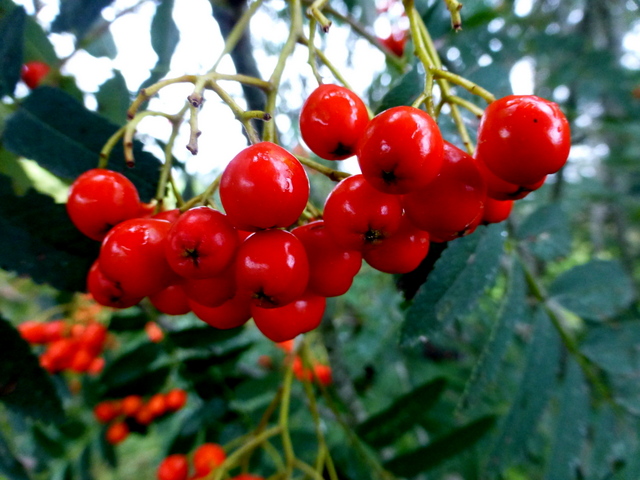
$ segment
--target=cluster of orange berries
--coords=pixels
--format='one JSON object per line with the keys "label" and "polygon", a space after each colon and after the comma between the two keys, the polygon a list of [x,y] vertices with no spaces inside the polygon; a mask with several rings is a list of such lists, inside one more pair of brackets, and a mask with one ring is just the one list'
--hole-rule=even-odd
{"label": "cluster of orange berries", "polygon": [[99,374],[102,370],[105,362],[102,354],[107,338],[107,328],[96,320],[84,323],[62,320],[45,321],[28,320],[18,326],[18,330],[23,339],[33,345],[44,345],[45,349],[39,356],[39,360],[42,367],[52,374],[67,370],[79,373]]}
{"label": "cluster of orange berries", "polygon": [[[195,450],[191,459],[185,454],[172,454],[163,459],[158,468],[157,475],[157,480],[192,480],[203,479],[207,477],[219,467],[224,462],[227,457],[223,447],[216,443],[204,443]],[[244,473],[231,478],[231,480],[264,480],[260,476]],[[194,472],[192,476],[189,476],[190,466],[192,462]]]}
{"label": "cluster of orange berries", "polygon": [[94,408],[94,415],[100,423],[109,424],[106,433],[106,440],[112,444],[117,444],[125,440],[130,432],[130,422],[146,427],[156,419],[165,415],[180,410],[187,402],[187,393],[183,389],[175,388],[166,393],[156,393],[146,400],[141,395],[129,395],[121,399],[107,400],[98,403]]}
{"label": "cluster of orange berries", "polygon": [[[283,342],[275,343],[276,346],[284,351],[287,355],[285,362],[292,361],[292,368],[294,376],[300,381],[316,382],[321,385],[327,386],[333,383],[333,378],[331,366],[318,362],[315,358],[310,358],[311,366],[306,366],[300,356],[294,352],[294,340],[289,340]],[[266,354],[258,357],[258,364],[265,369],[273,369],[273,358]]]}

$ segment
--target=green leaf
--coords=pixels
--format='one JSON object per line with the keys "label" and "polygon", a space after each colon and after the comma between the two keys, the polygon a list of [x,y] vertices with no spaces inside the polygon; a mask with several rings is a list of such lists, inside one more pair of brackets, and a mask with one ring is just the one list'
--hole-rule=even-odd
{"label": "green leaf", "polygon": [[0,98],[6,95],[12,95],[20,78],[21,67],[23,62],[23,44],[26,13],[23,7],[17,7],[0,20]]}
{"label": "green leaf", "polygon": [[558,276],[549,287],[549,293],[552,300],[585,319],[596,321],[603,321],[616,315],[629,306],[633,301],[635,297],[633,282],[618,261],[593,260],[585,264],[574,267]]}
{"label": "green leaf", "polygon": [[356,433],[373,446],[380,447],[392,443],[421,420],[424,415],[428,413],[429,408],[436,402],[446,387],[446,380],[441,377],[419,386],[396,400],[388,407],[382,411],[374,414],[357,426]]}
{"label": "green leaf", "polygon": [[[85,171],[97,166],[101,149],[118,127],[98,114],[88,110],[70,95],[58,89],[50,87],[41,87],[34,90],[7,121],[3,138],[4,146],[11,152],[34,160],[47,170],[64,179],[74,179]],[[121,141],[113,150],[110,157],[108,168],[123,173],[135,184],[143,201],[149,201],[155,194],[159,174],[160,162],[148,152],[144,152],[142,144],[136,141],[133,146],[136,163],[134,168],[126,168]]]}
{"label": "green leaf", "polygon": [[573,359],[569,358],[566,368],[564,384],[559,391],[559,410],[555,422],[555,432],[551,450],[551,456],[546,467],[545,480],[562,480],[575,478],[575,472],[580,462],[580,454],[586,435],[588,427],[588,419],[590,412],[590,403],[589,390],[580,367]]}
{"label": "green leaf", "polygon": [[29,477],[23,465],[16,459],[11,450],[3,435],[0,432],[0,474],[4,475],[9,480],[29,480]]}
{"label": "green leaf", "polygon": [[51,27],[53,33],[57,33],[68,32],[73,33],[79,38],[83,37],[100,17],[100,14],[103,8],[111,4],[113,0],[65,0],[60,3],[60,9],[59,13],[54,20]]}
{"label": "green leaf", "polygon": [[106,57],[113,60],[117,54],[117,48],[112,34],[110,30],[106,30],[104,33],[90,43],[85,49],[89,54],[95,57]]}
{"label": "green leaf", "polygon": [[37,21],[31,16],[27,16],[25,27],[24,52],[24,61],[37,60],[42,61],[50,65],[56,65],[58,62],[58,58],[52,45],[46,33]]}
{"label": "green leaf", "polygon": [[518,391],[509,411],[500,428],[500,432],[488,461],[486,468],[488,472],[500,472],[513,461],[517,461],[524,453],[540,418],[556,385],[556,377],[560,356],[560,340],[553,327],[550,319],[544,310],[540,309],[536,315],[533,338],[527,349],[526,363]]}
{"label": "green leaf", "polygon": [[469,449],[485,436],[494,426],[496,422],[496,416],[491,415],[482,417],[452,431],[436,439],[427,445],[408,453],[400,455],[386,462],[383,466],[396,475],[410,477],[426,472],[442,463],[446,460]]}
{"label": "green leaf", "polygon": [[411,105],[424,90],[424,75],[418,72],[417,66],[414,66],[395,83],[389,90],[382,99],[376,110],[376,114],[385,110],[396,106],[407,105]]}
{"label": "green leaf", "polygon": [[127,111],[130,104],[130,95],[125,80],[120,71],[115,70],[113,77],[102,84],[96,95],[96,99],[98,103],[97,111],[106,118],[118,125],[124,125],[127,119]]}
{"label": "green leaf", "polygon": [[622,322],[618,324],[611,324],[595,325],[589,329],[580,344],[580,350],[585,356],[604,370],[613,374],[626,375],[632,375],[640,372],[640,320]]}
{"label": "green leaf", "polygon": [[180,355],[182,359],[195,357],[199,358],[216,357],[224,357],[228,355],[237,356],[248,347],[248,340],[244,337],[238,336],[244,329],[238,328],[222,330],[206,326],[167,332],[167,337],[175,346],[181,349]]}
{"label": "green leaf", "polygon": [[523,321],[529,312],[526,306],[526,300],[527,288],[523,270],[521,264],[512,256],[508,278],[507,290],[482,353],[476,364],[465,388],[465,393],[459,404],[465,408],[476,403],[478,399],[483,395],[496,380],[496,376],[500,368],[504,357],[514,336],[514,329],[516,324]]}
{"label": "green leaf", "polygon": [[158,57],[156,64],[151,71],[151,75],[140,87],[145,88],[161,79],[169,72],[171,59],[179,40],[179,31],[173,19],[174,0],[166,0],[158,4],[151,26],[151,45]]}
{"label": "green leaf", "polygon": [[10,180],[6,176],[0,175],[0,246],[0,268],[6,270],[28,275],[37,283],[47,283],[60,290],[69,291],[85,291],[86,275],[92,263],[98,255],[99,243],[87,238],[79,232],[69,219],[64,205],[54,203],[52,198],[30,190],[23,197],[15,197]]}
{"label": "green leaf", "polygon": [[503,252],[504,239],[502,226],[497,224],[481,227],[472,234],[451,242],[435,265],[426,282],[420,287],[406,316],[402,331],[402,343],[407,344],[415,344],[421,336],[428,337],[443,329],[456,319],[470,311],[488,287],[492,285],[498,272],[499,260]]}
{"label": "green leaf", "polygon": [[0,174],[10,178],[12,184],[13,190],[17,195],[21,195],[25,194],[31,185],[31,181],[22,166],[18,161],[18,157],[5,149],[0,144]]}
{"label": "green leaf", "polygon": [[567,220],[569,216],[565,209],[559,204],[549,204],[539,208],[526,217],[518,228],[516,233],[516,237],[524,242],[527,246],[536,256],[542,260],[549,261],[568,255],[571,250],[571,234],[570,225]]}
{"label": "green leaf", "polygon": [[49,376],[40,366],[37,358],[31,351],[27,342],[23,340],[17,331],[4,319],[0,316],[0,401],[10,410],[21,415],[47,423],[61,420],[63,413],[61,401]]}

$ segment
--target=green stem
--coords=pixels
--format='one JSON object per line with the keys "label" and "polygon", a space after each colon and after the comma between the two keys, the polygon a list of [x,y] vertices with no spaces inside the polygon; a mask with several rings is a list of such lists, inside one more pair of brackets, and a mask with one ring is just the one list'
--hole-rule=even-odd
{"label": "green stem", "polygon": [[282,389],[282,396],[280,404],[279,418],[278,425],[281,430],[281,438],[283,446],[285,463],[286,478],[290,478],[293,468],[295,460],[295,454],[289,431],[289,417],[291,393],[293,374],[292,362],[290,362],[285,371],[285,376]]}
{"label": "green stem", "polygon": [[321,164],[307,157],[296,155],[296,158],[304,165],[315,170],[331,179],[336,182],[338,182],[345,178],[346,178],[352,175],[348,173],[332,169]]}

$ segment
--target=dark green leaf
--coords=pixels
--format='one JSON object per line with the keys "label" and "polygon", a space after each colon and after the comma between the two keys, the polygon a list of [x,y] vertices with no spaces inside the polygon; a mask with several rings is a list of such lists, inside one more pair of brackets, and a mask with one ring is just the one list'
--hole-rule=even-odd
{"label": "dark green leaf", "polygon": [[589,329],[580,345],[581,352],[593,362],[606,371],[614,374],[629,375],[640,372],[640,321],[628,321],[617,324],[609,324],[594,326]]}
{"label": "dark green leaf", "polygon": [[415,344],[421,336],[428,337],[444,328],[457,318],[469,312],[487,288],[493,284],[497,273],[504,242],[503,227],[497,223],[486,227],[481,227],[474,234],[452,241],[436,263],[434,269],[429,275],[425,284],[421,286],[407,313],[402,332],[402,341],[406,344]]}
{"label": "dark green leaf", "polygon": [[25,27],[24,52],[24,57],[25,61],[34,60],[42,61],[52,66],[58,64],[58,59],[53,47],[41,25],[31,16],[27,16]]}
{"label": "dark green leaf", "polygon": [[17,331],[7,321],[0,317],[0,400],[10,410],[25,416],[45,422],[59,421],[63,414],[62,405],[48,374],[40,366],[38,360],[31,351],[29,346],[21,337]]}
{"label": "dark green leaf", "polygon": [[9,444],[5,440],[4,436],[0,432],[0,474],[5,475],[8,480],[30,480],[24,467],[15,457],[11,451]]}
{"label": "dark green leaf", "polygon": [[[64,179],[74,179],[85,171],[97,166],[102,147],[118,127],[98,114],[88,110],[79,102],[63,91],[50,87],[41,87],[32,92],[7,122],[3,139],[5,147],[13,153],[35,160],[44,168]],[[111,153],[108,168],[123,173],[135,184],[143,201],[149,201],[155,194],[160,166],[160,162],[150,154],[142,150],[142,144],[136,141],[134,147],[136,166],[130,169],[125,166],[123,150],[120,143]]]}
{"label": "dark green leaf", "polygon": [[80,480],[93,480],[93,475],[91,471],[92,457],[92,451],[91,444],[87,444],[78,458],[77,469],[77,478]]}
{"label": "dark green leaf", "polygon": [[446,387],[446,382],[444,378],[438,378],[414,389],[396,400],[387,408],[373,415],[357,426],[356,431],[363,439],[372,445],[378,447],[392,443],[420,421],[423,416],[428,413],[429,408],[436,402]]}
{"label": "dark green leaf", "polygon": [[117,54],[117,48],[110,30],[106,30],[104,33],[94,40],[86,47],[86,51],[94,57],[106,57],[114,60]]}
{"label": "dark green leaf", "polygon": [[222,330],[206,326],[168,332],[167,336],[174,345],[183,350],[181,356],[212,357],[222,357],[234,352],[239,355],[238,349],[243,350],[247,345],[247,339],[238,336],[242,332],[242,328]]}
{"label": "dark green leaf", "polygon": [[561,480],[575,478],[575,472],[579,464],[580,455],[587,431],[587,423],[590,407],[589,389],[579,365],[570,357],[567,363],[564,384],[559,391],[559,398],[560,404],[555,425],[555,430],[550,459],[546,467],[545,480]]}
{"label": "dark green leaf", "polygon": [[384,464],[385,468],[399,476],[410,477],[426,472],[452,457],[470,448],[486,435],[494,426],[496,422],[496,416],[491,415],[477,419],[442,436],[425,446],[411,452],[397,456]]}
{"label": "dark green leaf", "polygon": [[493,451],[488,459],[487,470],[491,472],[501,471],[512,461],[519,459],[525,451],[540,418],[556,385],[556,378],[560,354],[560,340],[553,327],[551,321],[542,309],[537,312],[533,338],[528,347],[524,372],[521,382],[512,405],[505,419],[501,422],[500,433],[494,445]]}
{"label": "dark green leaf", "polygon": [[529,249],[540,259],[550,261],[567,255],[571,249],[571,234],[569,221],[567,221],[568,215],[565,209],[560,204],[552,204],[542,206],[527,216],[517,230],[516,237],[526,243]]}
{"label": "dark green leaf", "polygon": [[585,319],[596,321],[603,321],[614,316],[630,305],[635,296],[633,283],[618,261],[593,260],[587,263],[573,268],[559,275],[549,287],[549,292],[553,300]]}
{"label": "dark green leaf", "polygon": [[111,121],[118,125],[123,125],[127,119],[126,113],[130,104],[130,97],[125,80],[119,70],[115,70],[113,77],[102,84],[96,95],[98,106],[98,112]]}
{"label": "dark green leaf", "polygon": [[424,90],[424,74],[420,74],[416,65],[401,77],[393,87],[384,95],[375,113],[379,113],[392,107],[404,105],[411,105]]}
{"label": "dark green leaf", "polygon": [[465,407],[476,404],[476,400],[487,390],[489,385],[496,381],[496,376],[500,368],[503,359],[514,336],[514,328],[517,323],[522,321],[529,313],[526,307],[526,295],[527,291],[525,279],[521,264],[514,258],[512,258],[508,279],[507,291],[481,355],[473,370],[472,374],[465,388],[465,394],[459,403]]}
{"label": "dark green leaf", "polygon": [[25,194],[31,185],[31,181],[22,166],[18,161],[18,156],[17,156],[6,150],[0,145],[0,174],[10,178],[15,194],[20,195]]}
{"label": "dark green leaf", "polygon": [[129,394],[146,394],[159,389],[164,383],[169,372],[163,363],[166,358],[163,348],[159,344],[151,343],[144,343],[124,353],[108,364],[100,378],[100,384],[114,396],[116,391],[130,389]]}
{"label": "dark green leaf", "polygon": [[12,95],[16,85],[20,78],[21,67],[23,62],[23,53],[24,33],[26,13],[23,7],[17,7],[0,20],[0,98],[6,95]]}
{"label": "dark green leaf", "polygon": [[158,57],[157,63],[151,71],[151,76],[141,85],[141,89],[153,84],[165,76],[169,71],[171,58],[179,40],[179,31],[173,19],[174,0],[166,0],[158,4],[151,26],[151,42],[154,50]]}
{"label": "dark green leaf", "polygon": [[99,18],[103,8],[111,4],[113,0],[65,0],[60,3],[60,12],[54,20],[51,27],[53,33],[67,32],[74,33],[78,38],[82,38]]}
{"label": "dark green leaf", "polygon": [[84,237],[70,221],[63,204],[57,204],[49,197],[30,190],[23,197],[15,197],[9,178],[0,175],[0,229],[3,233],[0,237],[0,265],[2,269],[28,275],[37,283],[47,283],[60,290],[71,291],[85,291],[86,275],[92,262],[97,258],[99,243]]}
{"label": "dark green leaf", "polygon": [[49,431],[43,428],[38,424],[32,424],[32,432],[35,442],[42,453],[52,458],[62,458],[65,454],[65,444],[61,441],[62,438],[57,431]]}

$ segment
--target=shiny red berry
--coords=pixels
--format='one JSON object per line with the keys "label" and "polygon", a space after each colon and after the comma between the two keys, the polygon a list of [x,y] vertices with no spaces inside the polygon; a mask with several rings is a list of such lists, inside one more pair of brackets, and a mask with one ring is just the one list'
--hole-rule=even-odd
{"label": "shiny red berry", "polygon": [[300,297],[305,290],[309,279],[309,265],[307,255],[303,245],[297,237],[288,231],[274,229],[256,232],[245,240],[238,250],[235,268],[236,285],[239,293],[251,297],[251,304],[265,308],[272,308],[285,305]]}
{"label": "shiny red berry", "polygon": [[136,188],[130,180],[120,173],[104,169],[92,169],[81,174],[71,185],[66,206],[67,212],[72,222],[83,234],[95,240],[102,240],[111,228],[125,220],[139,216],[140,210],[140,199]]}
{"label": "shiny red berry", "polygon": [[293,224],[303,212],[309,197],[309,182],[306,172],[296,157],[278,145],[268,142],[260,142],[244,149],[229,162],[222,175],[219,190],[222,205],[229,219],[237,228],[248,231],[254,231],[268,228],[287,227]]}
{"label": "shiny red berry", "polygon": [[87,291],[96,302],[101,305],[121,309],[128,308],[137,304],[144,298],[141,296],[136,296],[125,292],[119,282],[106,277],[100,268],[100,263],[97,259],[92,265],[87,276]]}
{"label": "shiny red berry", "polygon": [[407,106],[400,106],[391,108],[377,115],[368,124],[358,148],[358,160],[363,176],[379,191],[391,194],[402,194],[414,191],[424,187],[435,179],[441,168],[443,161],[443,140],[438,126],[431,116],[419,109]]}
{"label": "shiny red berry", "polygon": [[251,298],[245,294],[236,294],[234,297],[213,308],[190,300],[189,304],[195,316],[214,328],[223,329],[230,329],[239,327],[245,324],[251,318],[250,307]]}
{"label": "shiny red berry", "polygon": [[206,476],[222,464],[226,458],[226,454],[223,448],[219,444],[213,443],[206,443],[199,446],[194,453],[193,460],[194,468],[197,476]]}
{"label": "shiny red berry", "polygon": [[210,278],[198,279],[185,279],[180,285],[188,299],[204,306],[213,307],[219,306],[234,297],[236,290],[234,271],[233,267],[218,275]]}
{"label": "shiny red berry", "polygon": [[225,215],[219,211],[205,206],[199,206],[191,209],[183,213],[173,224],[165,242],[165,253],[167,261],[173,270],[181,276],[187,278],[206,278],[219,274],[230,265],[234,257],[240,241],[236,230]]}
{"label": "shiny red berry", "polygon": [[157,293],[149,296],[149,300],[156,309],[162,313],[169,315],[182,315],[191,311],[188,301],[188,298],[181,284],[172,284]]}
{"label": "shiny red berry", "polygon": [[491,198],[486,198],[482,221],[483,224],[500,223],[508,218],[513,208],[514,200],[498,200]]}
{"label": "shiny red berry", "polygon": [[336,242],[343,247],[350,250],[362,250],[365,245],[374,243],[393,234],[399,228],[402,216],[402,208],[399,196],[384,193],[372,187],[370,183],[360,173],[346,178],[337,184],[329,194],[326,199],[324,207],[324,220],[326,228]]}
{"label": "shiny red berry", "polygon": [[31,89],[38,87],[51,70],[51,67],[47,64],[41,61],[29,61],[22,65],[21,76],[22,81]]}
{"label": "shiny red berry", "polygon": [[528,185],[538,183],[545,175],[557,172],[567,161],[571,144],[569,123],[557,104],[534,95],[510,95],[492,102],[485,110],[479,126],[476,156],[483,161],[494,174],[505,181],[518,185]]}
{"label": "shiny red berry", "polygon": [[530,193],[540,188],[544,183],[547,177],[546,175],[536,183],[527,185],[517,185],[503,180],[488,169],[484,162],[476,157],[476,164],[484,177],[487,188],[487,197],[498,200],[515,200],[524,198]]}
{"label": "shiny red berry", "polygon": [[311,151],[320,157],[327,160],[342,160],[355,154],[357,145],[369,121],[368,112],[366,106],[359,96],[352,91],[339,85],[331,84],[323,84],[316,88],[308,97],[301,108],[299,120],[301,136]]}
{"label": "shiny red berry", "polygon": [[189,465],[188,458],[182,454],[172,454],[163,459],[158,468],[157,473],[157,480],[187,480],[189,473]]}

